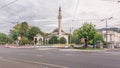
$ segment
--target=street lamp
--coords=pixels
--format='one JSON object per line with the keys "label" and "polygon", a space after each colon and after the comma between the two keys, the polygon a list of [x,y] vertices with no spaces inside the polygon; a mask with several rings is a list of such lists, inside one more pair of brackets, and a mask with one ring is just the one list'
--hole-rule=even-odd
{"label": "street lamp", "polygon": [[108,32],[108,20],[110,20],[114,17],[110,17],[108,18],[103,19],[100,21],[105,21],[106,23],[106,44],[108,47],[108,36],[107,38]]}

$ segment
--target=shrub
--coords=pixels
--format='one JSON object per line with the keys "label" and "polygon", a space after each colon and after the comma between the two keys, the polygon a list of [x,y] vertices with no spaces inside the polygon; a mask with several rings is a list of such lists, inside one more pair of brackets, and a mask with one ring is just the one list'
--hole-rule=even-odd
{"label": "shrub", "polygon": [[0,46],[1,45],[7,44],[4,42],[0,42]]}
{"label": "shrub", "polygon": [[60,43],[63,44],[67,43],[66,39],[63,37],[60,38]]}
{"label": "shrub", "polygon": [[21,45],[30,44],[30,42],[27,37],[23,37],[21,41]]}

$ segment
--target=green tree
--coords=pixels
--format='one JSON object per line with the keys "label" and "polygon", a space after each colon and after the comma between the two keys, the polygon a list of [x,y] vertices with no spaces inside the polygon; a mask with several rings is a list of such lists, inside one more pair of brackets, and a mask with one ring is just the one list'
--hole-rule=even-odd
{"label": "green tree", "polygon": [[27,23],[28,22],[22,22],[21,25],[20,31],[20,35],[25,36],[29,35],[28,34],[29,27]]}
{"label": "green tree", "polygon": [[97,34],[95,34],[95,38],[96,40],[104,42],[104,40],[102,36],[102,35],[97,32]]}
{"label": "green tree", "polygon": [[50,40],[49,39],[49,44],[57,44],[59,41],[57,36],[52,36]]}
{"label": "green tree", "polygon": [[84,22],[83,26],[78,29],[74,31],[74,35],[76,35],[79,39],[84,38],[85,38],[85,46],[83,47],[87,48],[88,47],[88,43],[89,41],[94,39],[97,34],[97,30],[95,29],[93,24],[89,23],[91,24],[85,23]]}
{"label": "green tree", "polygon": [[6,35],[2,33],[0,33],[0,44],[5,44],[6,42]]}
{"label": "green tree", "polygon": [[0,33],[0,44],[5,44],[14,42],[13,41],[13,39],[5,34],[4,33]]}
{"label": "green tree", "polygon": [[6,41],[9,45],[10,44],[14,42],[12,38],[13,37],[7,36]]}
{"label": "green tree", "polygon": [[80,42],[80,39],[78,37],[74,36],[72,36],[72,43],[78,44],[82,44]]}
{"label": "green tree", "polygon": [[31,27],[31,26],[28,25],[27,22],[23,22],[20,24],[18,24],[13,27],[14,28],[10,30],[10,36],[15,40],[19,39],[18,38],[18,36],[21,36],[19,35],[27,37],[28,36],[28,32]]}
{"label": "green tree", "polygon": [[20,41],[20,45],[30,44],[30,42],[27,37],[22,37],[22,40]]}
{"label": "green tree", "polygon": [[10,36],[14,39],[12,40],[17,40],[19,35],[20,35],[20,32],[21,24],[18,24],[14,26],[13,29],[10,30]]}
{"label": "green tree", "polygon": [[60,41],[61,44],[63,44],[67,43],[66,39],[63,37],[61,37],[59,41]]}
{"label": "green tree", "polygon": [[33,27],[28,31],[29,35],[28,33],[28,39],[33,40],[33,39],[36,34],[41,34],[42,36],[43,32],[37,27]]}
{"label": "green tree", "polygon": [[[33,41],[33,37],[37,34],[41,34],[41,35],[45,34],[37,27],[32,27],[27,24],[27,22],[22,22],[22,23],[15,25],[11,31],[10,29],[10,35],[14,40],[14,41],[18,40],[18,37],[21,36],[27,38],[31,43]],[[26,44],[27,44],[27,43],[26,42]]]}

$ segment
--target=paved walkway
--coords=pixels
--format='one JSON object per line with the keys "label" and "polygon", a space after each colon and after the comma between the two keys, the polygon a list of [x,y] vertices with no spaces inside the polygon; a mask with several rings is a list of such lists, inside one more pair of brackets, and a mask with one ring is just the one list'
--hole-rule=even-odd
{"label": "paved walkway", "polygon": [[[60,46],[31,46],[25,45],[27,46],[22,46],[10,45],[0,45],[0,48],[39,48],[37,49],[46,48],[61,48],[58,50],[63,51],[76,51],[89,52],[99,52],[113,50],[117,50],[115,49],[109,49],[97,50],[88,50],[76,49],[64,49],[66,47]],[[62,47],[63,49],[61,49]],[[119,50],[120,50],[120,49],[119,48]]]}

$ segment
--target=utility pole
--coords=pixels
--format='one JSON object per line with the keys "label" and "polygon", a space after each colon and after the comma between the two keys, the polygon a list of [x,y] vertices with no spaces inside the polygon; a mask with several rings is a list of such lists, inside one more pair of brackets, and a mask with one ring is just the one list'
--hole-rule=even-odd
{"label": "utility pole", "polygon": [[108,33],[108,26],[107,19],[105,20],[106,22],[106,44],[108,47],[108,35],[107,37]]}
{"label": "utility pole", "polygon": [[108,47],[108,20],[110,20],[114,17],[111,17],[103,19],[100,21],[105,21],[106,23],[106,44]]}
{"label": "utility pole", "polygon": [[72,28],[74,27],[70,27],[70,39],[69,43],[71,46],[72,40]]}
{"label": "utility pole", "polygon": [[70,42],[69,40],[71,46],[71,26],[70,28]]}

